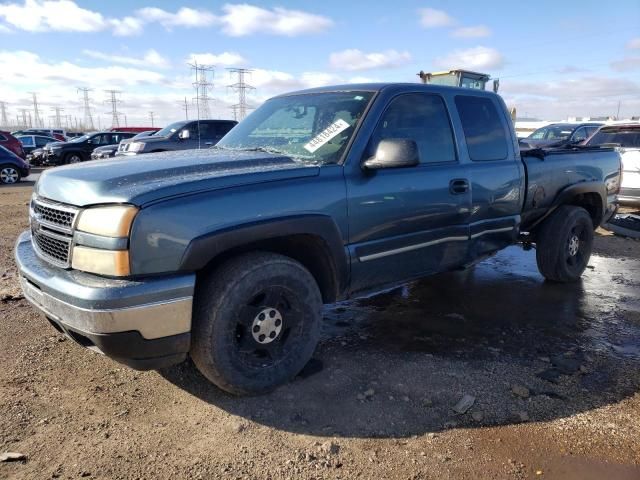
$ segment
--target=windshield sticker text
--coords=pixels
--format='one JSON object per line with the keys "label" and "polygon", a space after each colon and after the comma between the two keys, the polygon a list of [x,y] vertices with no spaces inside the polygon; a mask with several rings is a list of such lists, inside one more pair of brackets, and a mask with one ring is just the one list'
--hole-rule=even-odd
{"label": "windshield sticker text", "polygon": [[341,119],[338,119],[306,144],[304,148],[311,153],[313,153],[332,139],[340,133],[351,126],[345,121]]}

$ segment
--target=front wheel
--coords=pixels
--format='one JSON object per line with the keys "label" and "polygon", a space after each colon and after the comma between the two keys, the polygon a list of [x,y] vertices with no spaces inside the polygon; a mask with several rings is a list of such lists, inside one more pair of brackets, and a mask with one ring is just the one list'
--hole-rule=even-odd
{"label": "front wheel", "polygon": [[221,389],[237,395],[256,394],[268,391],[292,379],[309,361],[317,344],[320,330],[322,300],[316,280],[305,267],[289,257],[270,253],[256,252],[243,255],[229,261],[208,275],[198,280],[194,309],[191,356],[201,373]]}
{"label": "front wheel", "polygon": [[82,162],[82,158],[79,154],[73,153],[69,154],[65,157],[65,163],[68,164],[73,164]]}
{"label": "front wheel", "polygon": [[0,183],[5,184],[14,184],[19,182],[21,178],[20,172],[14,167],[10,165],[2,165],[0,168]]}
{"label": "front wheel", "polygon": [[547,280],[566,283],[578,281],[587,266],[592,250],[594,231],[592,219],[587,211],[581,207],[565,205],[560,207],[543,222],[537,235],[536,248],[536,258],[539,271]]}

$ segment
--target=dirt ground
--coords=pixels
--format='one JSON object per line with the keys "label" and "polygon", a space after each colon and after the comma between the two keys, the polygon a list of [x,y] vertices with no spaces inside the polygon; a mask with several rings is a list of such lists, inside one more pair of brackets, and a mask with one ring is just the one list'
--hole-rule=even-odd
{"label": "dirt ground", "polygon": [[[30,185],[0,188],[0,209],[4,218],[0,239],[0,451],[26,454],[26,460],[0,463],[0,478],[203,479],[356,479],[526,479],[640,479],[640,242],[598,232],[593,259],[580,285],[552,285],[544,282],[535,269],[535,252],[512,247],[466,272],[441,275],[379,295],[326,308],[323,339],[312,362],[295,381],[266,396],[234,399],[207,383],[190,362],[159,372],[136,372],[80,347],[53,330],[20,295],[11,249],[19,232],[26,227]],[[466,413],[456,413],[453,408],[465,394],[474,398]]]}

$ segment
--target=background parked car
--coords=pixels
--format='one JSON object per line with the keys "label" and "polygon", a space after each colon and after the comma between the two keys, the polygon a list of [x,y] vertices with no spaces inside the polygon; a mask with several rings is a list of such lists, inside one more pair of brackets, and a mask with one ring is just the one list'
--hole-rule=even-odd
{"label": "background parked car", "polygon": [[37,129],[33,128],[31,129],[21,130],[14,132],[12,132],[14,136],[36,135],[52,137],[60,141],[66,141],[67,139],[65,130],[61,129]]}
{"label": "background parked car", "polygon": [[55,143],[61,141],[57,139],[52,137],[47,136],[35,135],[23,135],[15,137],[21,142],[24,151],[27,156],[31,153],[37,148],[42,148],[49,143]]}
{"label": "background parked car", "polygon": [[27,155],[26,161],[32,166],[39,166],[43,165],[44,161],[44,148],[35,148],[31,153]]}
{"label": "background parked car", "polygon": [[26,153],[25,153],[21,142],[10,133],[7,131],[0,131],[0,146],[6,148],[21,158],[26,158]]}
{"label": "background parked car", "polygon": [[623,172],[621,188],[618,200],[620,204],[625,205],[640,206],[640,124],[627,124],[607,125],[602,127],[590,138],[584,144],[590,146],[605,145],[609,146],[614,145],[618,147],[621,155]]}
{"label": "background parked car", "polygon": [[30,172],[30,165],[21,158],[11,151],[4,147],[0,146],[0,183],[5,184],[14,184],[18,182],[23,178],[28,176]]}
{"label": "background parked car", "polygon": [[98,147],[110,145],[116,145],[122,140],[136,135],[131,132],[95,132],[74,139],[68,142],[61,142],[45,146],[45,163],[49,165],[59,165],[79,162],[89,160],[94,149]]}
{"label": "background parked car", "polygon": [[591,136],[603,124],[596,122],[591,122],[587,123],[554,123],[538,129],[534,131],[531,135],[519,141],[521,148],[530,148],[559,147],[565,145],[579,144]]}
{"label": "background parked car", "polygon": [[115,127],[109,130],[110,131],[128,132],[135,133],[152,132],[156,132],[162,129],[154,127]]}
{"label": "background parked car", "polygon": [[118,144],[114,144],[112,145],[108,145],[95,148],[91,154],[90,158],[93,160],[109,158],[114,156],[118,148]]}
{"label": "background parked car", "polygon": [[151,136],[123,141],[118,148],[116,155],[134,155],[144,153],[181,150],[203,148],[207,148],[214,145],[236,125],[237,121],[225,120],[201,120],[199,121],[182,121],[176,122],[162,129]]}

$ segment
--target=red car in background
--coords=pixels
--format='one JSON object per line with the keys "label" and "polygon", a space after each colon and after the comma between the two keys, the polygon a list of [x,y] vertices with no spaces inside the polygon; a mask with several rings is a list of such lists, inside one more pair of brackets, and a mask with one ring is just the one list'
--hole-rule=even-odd
{"label": "red car in background", "polygon": [[26,156],[21,142],[9,132],[0,130],[0,145],[6,148],[20,157],[25,160]]}

